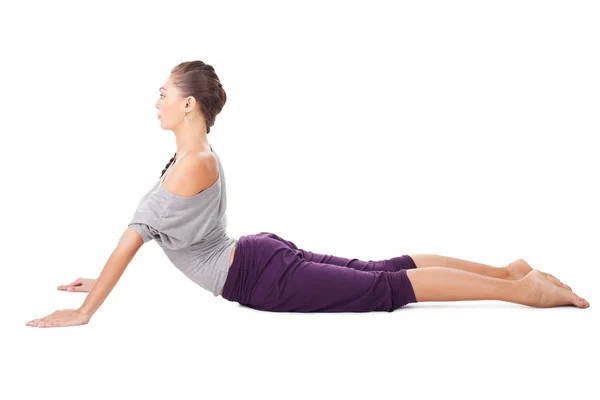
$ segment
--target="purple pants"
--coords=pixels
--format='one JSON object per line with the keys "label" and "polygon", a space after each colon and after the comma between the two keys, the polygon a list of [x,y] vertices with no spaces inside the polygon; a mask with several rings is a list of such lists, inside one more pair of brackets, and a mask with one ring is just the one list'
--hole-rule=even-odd
{"label": "purple pants", "polygon": [[381,311],[391,312],[409,303],[416,303],[416,296],[405,270],[417,267],[412,258],[408,255],[377,261],[364,261],[314,253],[297,247],[294,243],[268,231],[239,237],[235,253],[223,289],[222,297],[226,299],[257,310],[283,312],[358,312]]}

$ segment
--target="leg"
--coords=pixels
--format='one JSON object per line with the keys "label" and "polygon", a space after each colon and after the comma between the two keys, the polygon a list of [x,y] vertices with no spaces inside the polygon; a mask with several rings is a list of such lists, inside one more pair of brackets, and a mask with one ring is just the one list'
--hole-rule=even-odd
{"label": "leg", "polygon": [[513,263],[514,267],[496,267],[484,264],[472,262],[455,258],[431,254],[425,254],[405,255],[384,260],[376,261],[371,260],[367,261],[363,261],[355,258],[351,259],[342,257],[325,254],[321,254],[298,248],[306,260],[348,267],[365,271],[373,271],[377,270],[392,271],[401,269],[426,268],[435,266],[458,269],[464,270],[482,275],[504,279],[519,279],[525,276],[532,268],[523,260],[519,260]]}
{"label": "leg", "polygon": [[365,261],[354,258],[348,258],[326,254],[322,254],[299,248],[291,241],[279,238],[291,248],[300,252],[305,260],[348,267],[364,271],[397,271],[401,269],[426,268],[435,266],[459,269],[487,276],[504,279],[520,279],[533,269],[527,263],[521,259],[515,261],[507,266],[501,267],[496,267],[455,258],[431,254],[426,254],[404,255],[388,259],[375,261],[373,260]]}
{"label": "leg", "polygon": [[[475,273],[486,276],[504,279],[515,280],[523,278],[533,269],[525,260],[519,259],[506,266],[498,267],[488,265],[450,257],[431,254],[426,254],[404,255],[383,260],[375,261],[372,260],[364,261],[354,258],[351,259],[332,255],[316,253],[303,249],[299,248],[291,241],[284,239],[277,235],[273,234],[277,238],[291,248],[300,252],[300,253],[305,260],[347,267],[365,271],[397,271],[401,269],[426,268],[435,266],[458,269]],[[564,283],[564,287],[571,290],[569,286]],[[559,280],[548,273],[550,278]]]}
{"label": "leg", "polygon": [[504,279],[509,279],[509,272],[507,267],[497,267],[450,257],[443,256],[432,254],[416,254],[411,256],[418,268],[422,268],[435,267],[433,266],[458,269],[486,276]]}
{"label": "leg", "polygon": [[[476,300],[501,300],[538,307],[550,307],[573,304],[581,308],[588,308],[590,303],[552,280],[549,275],[534,269],[520,280],[504,280],[457,269],[440,267],[401,269],[397,271],[363,271],[336,265],[306,261],[298,251],[290,248],[289,244],[273,233],[262,232],[246,237],[248,252],[241,246],[241,258],[236,256],[232,269],[234,281],[228,280],[223,294],[226,299],[260,310],[272,311],[317,312],[339,312],[344,311],[357,312],[382,310],[390,311],[412,302]],[[241,239],[238,245],[246,243]]]}
{"label": "leg", "polygon": [[402,269],[410,269],[417,268],[417,266],[410,255],[404,255],[397,257],[393,257],[388,259],[363,261],[356,258],[347,258],[331,255],[317,253],[298,248],[297,250],[301,253],[304,260],[311,261],[323,264],[329,264],[351,268],[362,271],[398,271]]}
{"label": "leg", "polygon": [[537,270],[531,271],[525,278],[518,280],[506,280],[482,275],[459,269],[439,267],[430,267],[426,268],[419,268],[406,271],[414,291],[417,302],[436,301],[491,300],[499,300],[537,307],[553,307],[561,305],[574,305],[581,308],[586,308],[590,305],[585,299],[581,298],[571,291],[555,283],[545,274]]}
{"label": "leg", "polygon": [[[456,258],[432,254],[418,254],[410,256],[416,264],[417,268],[442,267],[457,269],[474,273],[485,276],[510,280],[518,280],[523,278],[533,269],[524,259],[518,259],[507,265],[502,267],[497,267]],[[567,289],[572,290],[568,285],[563,283],[557,278],[550,274],[541,272],[549,277],[554,283]]]}
{"label": "leg", "polygon": [[359,312],[382,311],[390,312],[407,304],[416,302],[412,287],[404,269],[397,271],[363,271],[336,265],[319,263],[296,258],[294,259],[274,260],[265,267],[256,286],[252,290],[251,297],[246,305],[257,310],[284,312]]}
{"label": "leg", "polygon": [[409,269],[418,268],[414,261],[409,254],[382,260],[373,260],[365,261],[354,258],[348,258],[326,254],[322,254],[299,248],[291,241],[282,238],[274,234],[272,234],[276,237],[283,243],[300,254],[304,260],[323,264],[327,264],[346,267],[362,271],[398,271],[402,269]]}
{"label": "leg", "polygon": [[223,298],[258,310],[286,312],[345,312],[392,311],[409,303],[416,301],[412,287],[404,269],[396,271],[363,271],[347,267],[305,260],[301,252],[280,236],[270,232],[261,232],[240,237],[233,262],[223,289]]}
{"label": "leg", "polygon": [[[401,269],[426,268],[435,266],[458,269],[479,274],[480,275],[510,280],[516,280],[521,279],[527,275],[533,268],[523,259],[519,259],[503,267],[497,267],[456,258],[432,254],[422,254],[404,255],[383,260],[375,261],[374,260],[364,261],[355,258],[351,259],[332,255],[316,253],[296,247],[294,243],[289,241],[290,247],[299,250],[306,260],[348,267],[364,271],[397,271]],[[555,279],[560,282],[557,278],[549,274],[546,274],[551,278]],[[569,286],[561,283],[564,287],[571,290]]]}

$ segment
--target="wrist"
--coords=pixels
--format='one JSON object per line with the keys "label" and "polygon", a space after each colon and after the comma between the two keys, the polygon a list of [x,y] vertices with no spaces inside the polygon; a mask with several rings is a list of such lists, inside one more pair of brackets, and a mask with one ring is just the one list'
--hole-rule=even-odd
{"label": "wrist", "polygon": [[76,310],[81,316],[82,316],[88,319],[87,320],[91,319],[93,312],[84,308],[81,307]]}

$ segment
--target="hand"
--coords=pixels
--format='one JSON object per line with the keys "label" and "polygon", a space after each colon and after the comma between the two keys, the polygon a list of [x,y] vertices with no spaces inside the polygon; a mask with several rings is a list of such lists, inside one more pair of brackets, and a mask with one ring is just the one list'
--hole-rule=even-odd
{"label": "hand", "polygon": [[25,324],[29,326],[42,327],[53,327],[70,326],[83,325],[88,323],[90,319],[90,316],[84,313],[79,309],[68,309],[64,310],[58,310],[51,314],[43,318],[31,320]]}
{"label": "hand", "polygon": [[79,278],[67,285],[60,285],[56,288],[59,290],[74,292],[89,292],[92,288],[96,282],[96,279],[89,279]]}

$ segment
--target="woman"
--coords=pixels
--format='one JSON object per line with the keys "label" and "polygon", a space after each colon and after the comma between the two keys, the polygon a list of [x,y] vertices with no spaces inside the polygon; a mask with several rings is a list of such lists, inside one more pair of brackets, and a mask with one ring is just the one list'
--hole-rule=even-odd
{"label": "woman", "polygon": [[160,97],[156,104],[161,127],[174,132],[177,150],[157,181],[141,199],[131,221],[97,280],[80,278],[68,285],[57,286],[59,290],[90,292],[79,309],[59,310],[45,317],[27,322],[28,326],[45,327],[66,326],[86,324],[110,293],[134,255],[143,244],[153,239],[159,244],[173,264],[189,278],[213,294],[258,310],[300,312],[343,312],[392,311],[410,303],[433,301],[498,300],[538,307],[569,305],[587,309],[589,303],[552,275],[533,269],[523,260],[519,259],[503,267],[498,267],[430,254],[404,255],[378,261],[364,261],[315,253],[298,247],[292,242],[267,231],[234,238],[226,234],[227,220],[225,212],[227,204],[225,174],[219,157],[206,138],[226,101],[226,94],[212,66],[199,61],[183,62],[172,69],[160,92]]}

